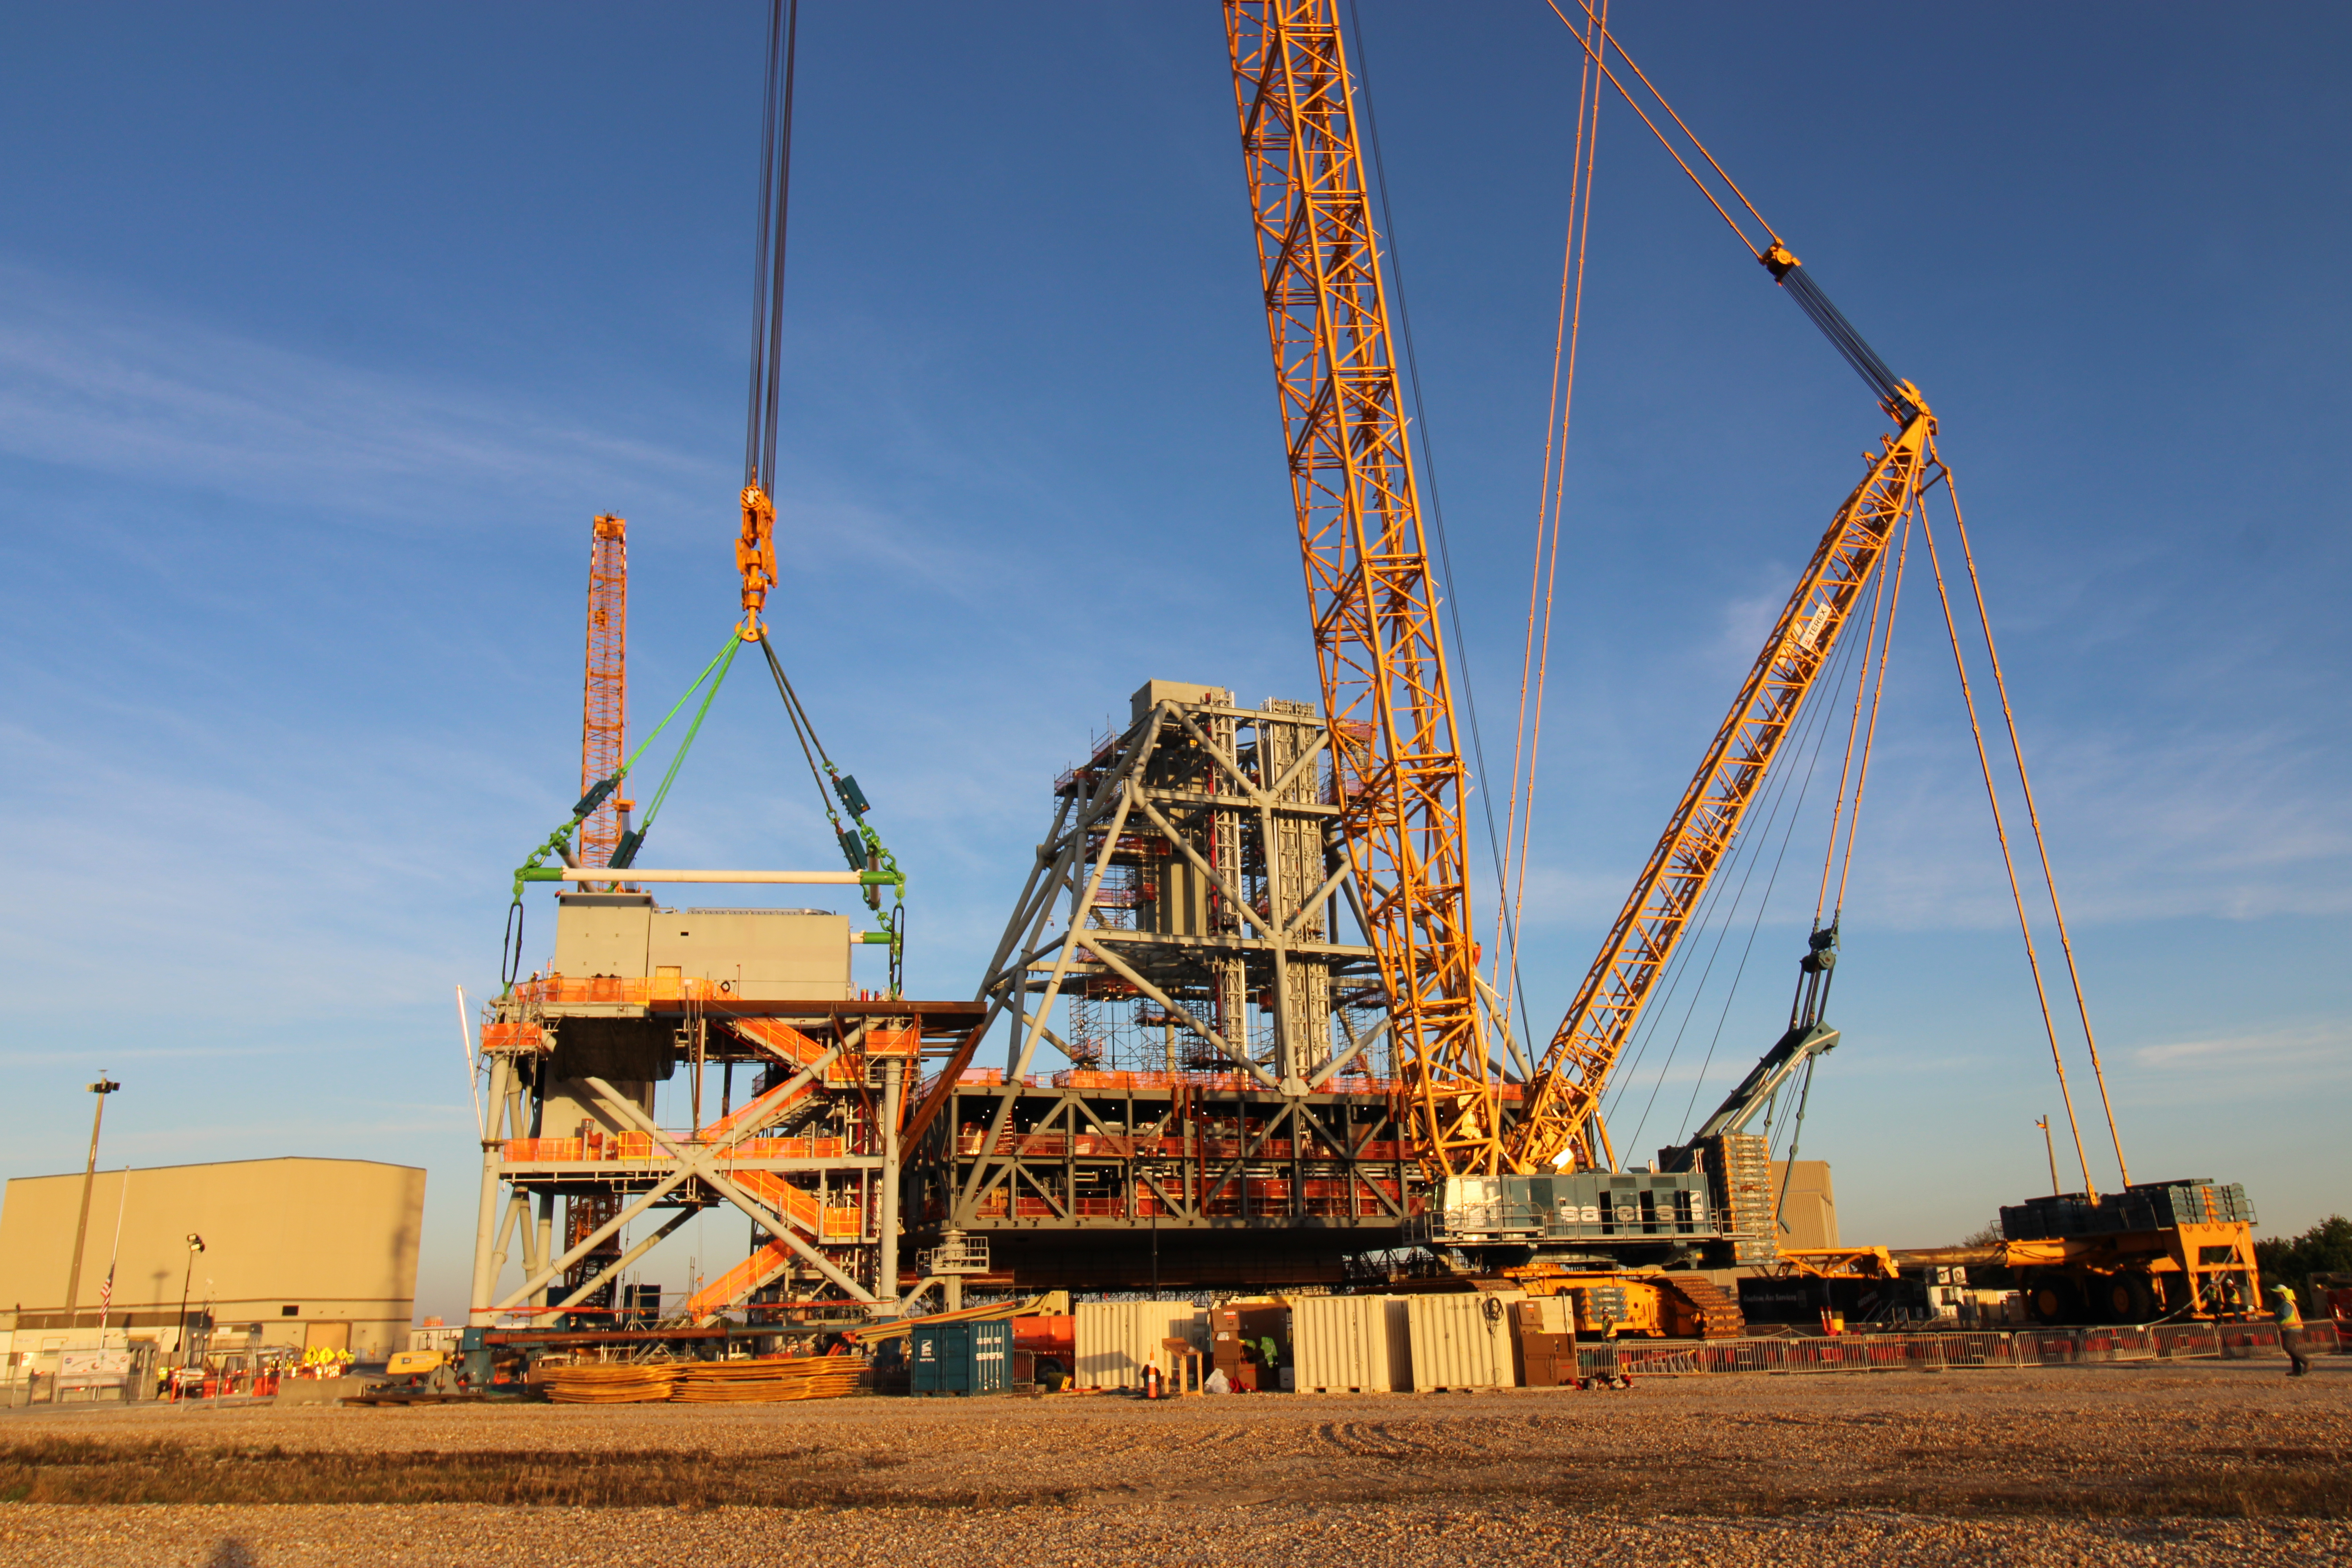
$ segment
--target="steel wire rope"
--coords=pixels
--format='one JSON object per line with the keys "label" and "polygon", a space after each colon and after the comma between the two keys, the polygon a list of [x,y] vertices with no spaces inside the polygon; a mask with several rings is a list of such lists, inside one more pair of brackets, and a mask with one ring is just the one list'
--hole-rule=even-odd
{"label": "steel wire rope", "polygon": [[[821,812],[837,826],[839,818],[827,794],[816,758],[823,755],[828,766],[831,762],[797,698],[764,631],[759,642],[785,707],[786,713],[819,796]],[[814,742],[815,754],[810,752]]]}
{"label": "steel wire rope", "polygon": [[[1591,24],[1597,24],[1602,38],[1597,49],[1553,0],[1545,0],[1548,6],[1579,41],[1580,46],[1753,256],[1770,268],[1776,280],[1884,403],[1906,422],[1920,412],[1900,381],[1788,250],[1779,235],[1615,37],[1593,14],[1591,0],[1576,0]],[[1770,238],[1772,250],[1758,247],[1666,134],[1607,64],[1607,50],[1612,47],[1694,149]]]}
{"label": "steel wire rope", "polygon": [[[1602,36],[1604,47],[1614,47],[1629,67],[1732,193],[1757,221],[1777,242],[1780,237],[1686,124],[1606,26],[1604,1],[1601,16],[1594,18],[1591,0],[1579,0],[1580,8],[1595,20]],[[1556,4],[1552,8],[1559,15]]]}
{"label": "steel wire rope", "polygon": [[[1356,37],[1357,74],[1363,79],[1362,98],[1380,211],[1380,228],[1387,233],[1389,269],[1396,280],[1393,294],[1414,416],[1410,423],[1418,428],[1432,517],[1439,546],[1439,576],[1462,671],[1462,689],[1479,777],[1487,776],[1468,646],[1460,617],[1458,596],[1454,593],[1449,539],[1440,491],[1431,428],[1423,398],[1410,316],[1401,248],[1390,205],[1361,22],[1356,0],[1349,0],[1349,12]],[[1498,887],[1505,882],[1505,856],[1493,813],[1491,788],[1477,791]],[[1526,1014],[1523,986],[1517,960],[1517,931],[1515,923],[1505,933],[1510,970],[1510,992],[1518,997],[1520,1014]],[[1503,1043],[1523,1076],[1528,1068],[1506,1031]],[[1465,909],[1470,908],[1467,888],[1463,890]]]}
{"label": "steel wire rope", "polygon": [[649,831],[690,749],[741,644],[738,637],[722,656],[704,694],[703,699],[680,742],[677,749],[647,805],[643,823],[634,831],[640,842]]}
{"label": "steel wire rope", "polygon": [[[1802,1124],[1809,1103],[1811,1082],[1820,1059],[1819,1052],[1808,1057],[1797,1108],[1790,1128],[1790,1139],[1783,1160],[1783,1177],[1774,1205],[1772,1235],[1777,1248],[1779,1236],[1786,1226],[1782,1216],[1801,1143]],[[1770,1139],[1767,1138],[1767,1175],[1771,1160]]]}
{"label": "steel wire rope", "polygon": [[[1709,894],[1730,883],[1730,873],[1736,868],[1739,873],[1738,884],[1727,911],[1721,909],[1719,900],[1708,900],[1709,910],[1695,925],[1696,934],[1703,935],[1719,912],[1722,923],[1716,931],[1716,938],[1665,1058],[1662,1062],[1629,1147],[1636,1146],[1667,1074],[1679,1052],[1680,1046],[1740,907],[1761,853],[1756,847],[1769,841],[1787,798],[1790,773],[1777,767],[1769,785],[1770,797],[1762,831],[1756,835],[1740,834],[1736,837],[1731,863],[1717,868],[1709,879]],[[1826,731],[1826,705],[1817,705],[1801,712],[1796,721],[1800,726],[1811,726],[1811,738],[1808,741],[1804,728],[1800,728],[1797,739],[1797,753],[1816,756]],[[1766,902],[1802,806],[1801,792],[1795,811],[1790,813],[1771,880],[1768,880]],[[1651,1026],[1643,1054],[1664,1026],[1657,1022],[1672,1005],[1671,991],[1663,1008],[1644,1017]],[[1696,944],[1678,941],[1676,957],[1684,963],[1674,983],[1676,991],[1688,970],[1688,954],[1696,951]],[[1629,1087],[1639,1066],[1640,1057],[1617,1081]],[[1844,644],[1834,658],[1850,658],[1853,645]],[[1630,1087],[1619,1089],[1617,1101],[1621,1108]],[[1843,681],[1843,669],[1832,663],[1835,681]],[[1808,790],[1812,769],[1809,761],[1805,780]],[[1757,919],[1759,922],[1765,904],[1759,902]]]}
{"label": "steel wire rope", "polygon": [[1823,705],[1823,722],[1817,730],[1804,777],[1769,878],[1757,905],[1756,913],[1737,968],[1727,987],[1716,1027],[1694,1083],[1677,1134],[1678,1141],[1686,1135],[1704,1084],[1705,1074],[1719,1047],[1730,1009],[1735,1002],[1787,853],[1798,825],[1828,730],[1827,716],[1831,710]]}
{"label": "steel wire rope", "polygon": [[[1840,769],[1838,793],[1834,798],[1822,878],[1813,915],[1814,930],[1821,930],[1832,872],[1837,861],[1839,830],[1843,816],[1849,781],[1853,784],[1858,811],[1863,775],[1853,772],[1856,745],[1862,728],[1865,697],[1871,685],[1872,650],[1879,646],[1881,608],[1885,607],[1885,636],[1891,640],[1894,618],[1893,606],[1886,604],[1889,577],[1895,578],[1899,596],[1900,567],[1891,574],[1885,569],[1883,553],[1879,569],[1874,572],[1875,582],[1849,729]],[[1868,742],[1862,742],[1863,774],[1866,774],[1870,755]],[[1911,513],[1907,507],[1904,515],[1904,541],[1907,542]],[[1879,680],[1883,687],[1885,661],[1883,647],[1878,665]],[[1877,706],[1874,700],[1870,705],[1874,733]],[[1850,862],[1852,835],[1848,837],[1848,858]],[[1841,908],[1844,881],[1841,880]]]}
{"label": "steel wire rope", "polygon": [[746,432],[745,484],[774,491],[781,360],[781,332],[793,111],[798,0],[772,0],[766,61],[767,76],[761,136],[761,182],[754,258],[754,304]]}
{"label": "steel wire rope", "polygon": [[[1567,455],[1579,346],[1593,168],[1597,153],[1600,84],[1588,57],[1581,65],[1570,198],[1570,232],[1564,239],[1559,310],[1545,437],[1544,468],[1535,533],[1535,562],[1531,571],[1528,632],[1523,655],[1514,756],[1505,838],[1505,887],[1498,889],[1497,929],[1512,932],[1509,959],[1517,966],[1516,933],[1523,923],[1525,887],[1547,685]],[[1506,1026],[1511,1010],[1507,994]]]}
{"label": "steel wire rope", "polygon": [[[1696,1077],[1678,1134],[1685,1131],[1704,1084],[1704,1077],[1717,1049],[1730,1008],[1734,1005],[1781,868],[1801,812],[1826,731],[1826,723],[1816,726],[1804,778],[1772,864],[1772,870],[1758,902],[1749,932],[1727,990],[1717,1024]],[[1686,1029],[1706,991],[1706,984],[1732,928],[1760,857],[1760,851],[1743,867],[1738,890],[1717,934],[1705,970],[1694,992],[1674,1041],[1661,1065],[1641,1120],[1637,1121],[1632,1144],[1637,1144],[1679,1050]],[[1759,843],[1767,842],[1787,794],[1785,781],[1770,810]]]}
{"label": "steel wire rope", "polygon": [[2073,1103],[2061,1048],[2021,890],[2009,843],[2004,818],[1973,696],[1972,689],[1932,527],[1922,508],[1922,535],[1927,546],[1969,725],[2023,942],[2033,987],[2053,1055],[2053,1060],[2087,1195],[2095,1203],[2097,1194],[2088,1172],[2087,1156]]}
{"label": "steel wire rope", "polygon": [[[1679,940],[1660,980],[1664,989],[1654,1003],[1645,1003],[1642,1016],[1628,1041],[1634,1052],[1624,1068],[1614,1072],[1606,1096],[1621,1105],[1662,1026],[1661,1021],[1671,1010],[1697,949],[1697,943]],[[1733,872],[1742,868],[1758,837],[1742,834],[1735,838],[1730,858],[1709,877],[1706,888],[1685,926],[1686,931],[1701,936],[1713,928],[1724,889],[1731,885]],[[1775,775],[1775,790],[1784,787],[1786,773]],[[1685,1011],[1685,1019],[1698,1000],[1695,995]],[[1769,812],[1764,836],[1769,837],[1770,816]],[[1814,716],[1809,712],[1802,719],[1809,721]],[[1848,651],[1841,647],[1840,658]]]}
{"label": "steel wire rope", "polygon": [[2128,1172],[2104,1077],[2103,1068],[2038,813],[2001,667],[1990,624],[1990,618],[1952,475],[1947,467],[1940,475],[1954,519],[1987,652],[2019,776],[2021,790],[2041,864],[2063,954],[2085,1037],[2086,1050],[2092,1064],[2124,1184],[2129,1186]]}
{"label": "steel wire rope", "polygon": [[[1907,552],[1914,518],[1906,512],[1902,537],[1898,543],[1895,582],[1888,609],[1885,629],[1880,642],[1878,673],[1874,683],[1870,714],[1864,739],[1862,766],[1855,778],[1851,808],[1846,822],[1845,841],[1840,866],[1837,895],[1830,915],[1832,928],[1840,923],[1853,861],[1853,847],[1870,763],[1874,754],[1875,731],[1885,686],[1887,658],[1907,568]],[[1925,503],[1915,500],[1915,510]]]}
{"label": "steel wire rope", "polygon": [[[1756,246],[1714,193],[1691,167],[1679,151],[1607,64],[1606,52],[1608,47],[1615,46],[1621,57],[1641,76],[1639,69],[1614,37],[1604,29],[1602,46],[1598,51],[1580,37],[1580,42],[1601,71],[1619,91],[1621,96],[1643,121],[1662,146],[1677,163],[1754,257],[1761,258],[1763,250]],[[1682,128],[1686,135],[1690,134],[1661,94],[1642,76],[1643,83]],[[1574,35],[1576,31],[1575,26],[1553,0],[1545,0],[1548,6]],[[1693,134],[1690,140],[1708,163],[1721,174],[1721,168]],[[1739,201],[1754,215],[1755,209],[1727,174],[1724,179]],[[1761,217],[1760,214],[1756,214],[1758,221],[1777,242],[1779,237]]]}
{"label": "steel wire rope", "polygon": [[[615,784],[634,771],[638,762],[686,704],[715,672],[723,672],[740,645],[740,640],[730,628],[727,643],[689,685],[635,749],[614,776]],[[674,759],[669,773],[674,775],[679,759]],[[650,826],[652,814],[649,809],[645,826]],[[709,698],[707,694],[703,707],[707,710]],[[715,683],[710,694],[715,696]]]}

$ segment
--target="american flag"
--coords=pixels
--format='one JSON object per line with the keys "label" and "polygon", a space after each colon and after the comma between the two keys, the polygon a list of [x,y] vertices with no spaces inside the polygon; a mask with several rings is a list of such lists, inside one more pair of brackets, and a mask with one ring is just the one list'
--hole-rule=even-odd
{"label": "american flag", "polygon": [[110,1299],[113,1283],[114,1268],[110,1265],[109,1272],[101,1283],[99,1293],[102,1318],[108,1313],[110,1308]]}

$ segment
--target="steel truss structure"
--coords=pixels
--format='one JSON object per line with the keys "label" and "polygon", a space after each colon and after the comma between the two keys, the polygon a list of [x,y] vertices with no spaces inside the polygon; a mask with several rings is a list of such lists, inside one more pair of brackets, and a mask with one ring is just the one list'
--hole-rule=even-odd
{"label": "steel truss structure", "polygon": [[[595,785],[619,773],[625,756],[626,705],[626,522],[618,516],[599,514],[593,521],[584,666],[581,791],[583,796]],[[581,865],[608,866],[625,829],[629,802],[608,795],[580,823],[575,854]]]}
{"label": "steel truss structure", "polygon": [[1412,1099],[1424,1160],[1436,1171],[1492,1172],[1501,1167],[1501,1078],[1482,1025],[1464,823],[1467,789],[1442,628],[1437,580],[1429,560],[1337,0],[1226,0],[1224,20],[1325,713],[1338,753],[1335,795],[1398,1035],[1399,1068]]}
{"label": "steel truss structure", "polygon": [[[481,1035],[490,1083],[469,1322],[596,1317],[614,1310],[613,1287],[622,1273],[707,1208],[731,1208],[754,1226],[751,1256],[694,1293],[682,1313],[703,1324],[739,1306],[863,1306],[898,1300],[900,1132],[923,1049],[945,1053],[967,1040],[981,1009],[971,1002],[749,1000],[727,982],[678,977],[549,976],[520,984],[490,1007]],[[655,1082],[688,1071],[692,1126],[665,1129],[653,1117]],[[524,1282],[501,1293],[497,1284],[517,1243]],[[557,1199],[570,1201],[558,1247]]]}
{"label": "steel truss structure", "polygon": [[[910,1227],[930,1235],[988,1235],[1016,1281],[1145,1283],[1156,1236],[1163,1280],[1244,1283],[1338,1278],[1339,1254],[1394,1244],[1424,1184],[1412,1146],[1411,1097],[1396,1071],[1379,961],[1370,943],[1343,940],[1339,910],[1364,928],[1341,835],[1340,793],[1321,713],[1310,705],[1278,699],[1242,709],[1225,689],[1154,680],[1134,694],[1132,723],[1055,782],[1055,814],[981,988],[987,1025],[1007,1020],[1003,1067],[968,1072],[963,1052],[927,1094],[910,1181]],[[1071,1064],[1060,1072],[1032,1071],[1041,1045]]]}

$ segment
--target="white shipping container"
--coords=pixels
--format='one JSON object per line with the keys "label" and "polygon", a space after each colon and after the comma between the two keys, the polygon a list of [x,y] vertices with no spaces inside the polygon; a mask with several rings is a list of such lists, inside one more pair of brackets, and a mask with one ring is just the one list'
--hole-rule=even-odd
{"label": "white shipping container", "polygon": [[1407,1392],[1412,1385],[1411,1331],[1405,1298],[1393,1296],[1346,1297],[1300,1297],[1292,1300],[1292,1344],[1297,1389],[1301,1392]]}
{"label": "white shipping container", "polygon": [[1509,1303],[1498,1296],[1476,1294],[1415,1295],[1406,1299],[1411,1348],[1411,1386],[1417,1390],[1486,1388],[1516,1385]]}
{"label": "white shipping container", "polygon": [[1141,1371],[1147,1363],[1157,1362],[1164,1374],[1173,1373],[1162,1341],[1180,1337],[1205,1353],[1207,1346],[1207,1312],[1188,1300],[1158,1300],[1118,1302],[1079,1302],[1075,1307],[1076,1386],[1082,1388],[1132,1388],[1139,1386]]}

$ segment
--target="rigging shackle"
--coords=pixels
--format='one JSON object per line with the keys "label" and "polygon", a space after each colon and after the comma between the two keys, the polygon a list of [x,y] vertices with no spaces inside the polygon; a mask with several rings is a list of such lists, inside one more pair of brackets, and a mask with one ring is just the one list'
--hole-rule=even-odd
{"label": "rigging shackle", "polygon": [[778,580],[772,539],[775,511],[772,500],[756,482],[745,487],[740,497],[742,518],[740,533],[736,543],[736,563],[741,577],[741,603],[743,617],[738,629],[743,642],[759,642],[765,634],[761,617],[767,595]]}

